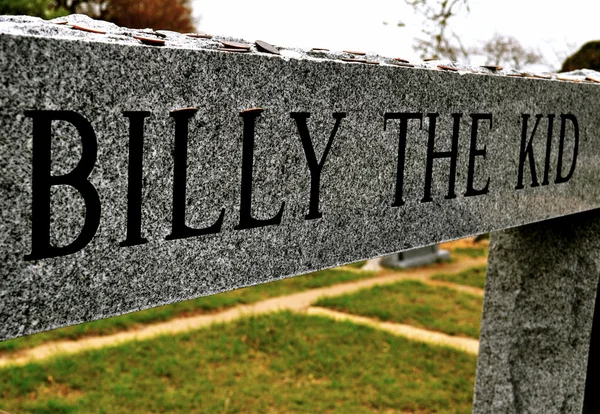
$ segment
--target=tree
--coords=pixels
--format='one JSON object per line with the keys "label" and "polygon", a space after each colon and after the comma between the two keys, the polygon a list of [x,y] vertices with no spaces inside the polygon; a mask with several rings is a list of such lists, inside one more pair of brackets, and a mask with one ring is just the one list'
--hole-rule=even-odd
{"label": "tree", "polygon": [[449,23],[452,17],[458,14],[463,7],[467,12],[469,11],[468,0],[405,0],[407,4],[411,6],[425,18],[426,22],[422,31],[426,35],[427,39],[418,39],[414,49],[419,51],[422,57],[431,57],[446,58],[455,61],[464,60],[468,57],[469,52],[464,46],[457,35],[449,29]]}
{"label": "tree", "polygon": [[577,52],[567,58],[564,62],[561,68],[560,72],[572,71],[578,69],[587,69],[600,70],[600,41],[590,41],[582,46]]}
{"label": "tree", "polygon": [[93,18],[109,21],[121,26],[136,28],[151,28],[187,32],[194,31],[195,27],[190,4],[190,0],[32,0],[0,0],[0,13],[7,14],[24,14],[38,16],[44,18],[52,18],[61,15],[80,13],[85,14]]}
{"label": "tree", "polygon": [[525,48],[515,37],[496,34],[490,39],[483,43],[482,47],[466,46],[451,28],[451,19],[463,11],[469,12],[469,0],[403,0],[424,17],[426,21],[422,32],[426,35],[426,39],[417,39],[415,49],[420,52],[421,57],[433,57],[449,59],[453,61],[461,61],[467,63],[473,55],[482,55],[487,57],[489,61],[496,65],[510,64],[516,69],[521,69],[525,66],[542,62],[542,56],[534,50]]}
{"label": "tree", "polygon": [[50,0],[0,0],[0,14],[5,15],[27,15],[39,17],[46,19],[51,19],[57,17],[63,16],[68,14],[68,10],[57,6]]}
{"label": "tree", "polygon": [[486,41],[480,49],[476,51],[487,57],[489,63],[497,66],[509,64],[515,69],[519,70],[528,65],[542,63],[542,58],[540,54],[530,49],[523,47],[519,41],[514,36],[501,35],[496,33],[490,40]]}
{"label": "tree", "polygon": [[108,6],[105,10],[101,18],[122,26],[136,28],[143,28],[150,27],[156,29],[172,30],[182,32],[191,32],[195,30],[192,15],[192,11],[188,0],[111,0]]}

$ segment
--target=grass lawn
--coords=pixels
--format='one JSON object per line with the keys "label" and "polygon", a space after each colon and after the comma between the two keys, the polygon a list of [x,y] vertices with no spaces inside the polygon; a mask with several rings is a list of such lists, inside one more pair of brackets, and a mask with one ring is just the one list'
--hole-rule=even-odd
{"label": "grass lawn", "polygon": [[357,262],[351,263],[344,265],[347,266],[359,269],[363,267],[367,262],[368,261],[359,261]]}
{"label": "grass lawn", "polygon": [[22,349],[34,347],[48,341],[61,340],[74,340],[85,336],[106,335],[134,328],[143,324],[163,321],[179,317],[197,314],[215,312],[241,304],[248,304],[270,298],[310,289],[372,277],[376,274],[369,272],[357,272],[329,269],[265,284],[258,285],[210,296],[194,299],[100,320],[0,342],[0,355],[15,352]]}
{"label": "grass lawn", "polygon": [[440,280],[454,283],[476,287],[483,289],[485,285],[486,271],[486,266],[482,266],[478,267],[474,267],[459,273],[455,274],[437,274],[432,277],[433,280]]}
{"label": "grass lawn", "polygon": [[406,280],[394,284],[379,286],[359,291],[355,293],[320,299],[315,305],[334,309],[343,312],[375,318],[385,321],[407,324],[417,327],[443,332],[452,335],[457,335],[478,338],[480,328],[483,298],[456,291],[445,287],[432,287],[417,281]]}
{"label": "grass lawn", "polygon": [[483,246],[479,247],[459,247],[452,249],[452,254],[455,254],[463,256],[472,257],[470,258],[486,257],[488,256],[489,250],[488,246]]}
{"label": "grass lawn", "polygon": [[337,322],[319,317],[280,313],[245,319],[193,332],[91,351],[75,356],[64,356],[46,362],[0,369],[0,409],[10,412],[60,413],[138,413],[161,412],[244,413],[248,412],[345,413],[400,412],[405,413],[470,413],[476,362],[476,357],[455,350],[414,342],[363,326]]}

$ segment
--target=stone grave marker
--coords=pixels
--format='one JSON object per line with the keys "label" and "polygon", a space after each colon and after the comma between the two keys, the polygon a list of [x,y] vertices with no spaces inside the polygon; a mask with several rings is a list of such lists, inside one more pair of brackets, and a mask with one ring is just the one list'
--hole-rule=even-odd
{"label": "stone grave marker", "polygon": [[487,412],[573,412],[581,409],[600,260],[598,249],[598,212],[586,212],[600,207],[600,116],[600,85],[590,81],[533,78],[510,72],[427,61],[407,68],[391,58],[283,48],[264,43],[239,45],[241,39],[189,36],[177,33],[130,30],[76,15],[50,22],[24,17],[0,16],[0,197],[2,220],[0,227],[0,340],[238,288],[484,232],[502,230],[492,240],[474,411]]}
{"label": "stone grave marker", "polygon": [[440,249],[438,244],[433,244],[435,245],[426,246],[385,256],[381,260],[381,264],[382,264],[388,267],[401,268],[407,268],[421,266],[438,262],[447,261],[450,259],[450,252],[444,249]]}

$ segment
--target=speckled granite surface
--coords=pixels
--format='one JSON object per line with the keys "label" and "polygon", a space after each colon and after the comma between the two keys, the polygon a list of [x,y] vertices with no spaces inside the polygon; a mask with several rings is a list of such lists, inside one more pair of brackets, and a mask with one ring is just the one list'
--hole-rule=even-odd
{"label": "speckled granite surface", "polygon": [[[16,336],[237,288],[396,251],[600,207],[599,83],[508,77],[483,68],[456,67],[460,71],[436,70],[438,63],[418,63],[416,68],[399,67],[389,58],[366,56],[379,65],[341,61],[348,54],[281,49],[281,57],[253,51],[244,54],[219,51],[220,39],[197,39],[164,31],[165,47],[146,46],[131,36],[141,33],[71,15],[67,22],[104,29],[108,34],[94,34],[38,19],[0,17],[0,187],[0,339]],[[47,110],[77,112],[94,131],[98,155],[88,177],[101,205],[98,227],[84,247],[64,256],[37,258],[32,249],[32,155],[44,141],[44,117],[52,116]],[[50,186],[50,243],[56,247],[67,246],[80,236],[87,212],[79,189],[68,184]],[[149,242],[121,247],[127,236],[130,121],[144,119],[139,237]],[[50,168],[51,176],[62,176],[74,169],[82,156],[82,133],[68,121],[52,121]],[[176,122],[187,117],[169,113],[189,106],[198,110],[189,116],[185,192],[173,219],[174,158],[183,154],[175,147]],[[432,160],[430,195],[426,189],[428,142],[435,118],[434,151],[450,151],[456,130],[455,198],[448,198],[452,165],[449,158]],[[555,184],[561,124],[564,120],[563,177],[568,175],[574,149],[574,125],[567,115],[576,116],[579,132],[577,165],[569,182]],[[549,184],[531,187],[529,155],[534,153],[539,184],[543,183],[549,114],[554,116],[548,172]],[[523,114],[529,114],[526,141],[530,138],[538,113],[542,115],[530,148],[524,145],[524,188],[517,190]],[[220,224],[219,232],[168,241],[174,221],[199,230]],[[246,160],[246,174],[252,162],[251,203],[241,209],[242,181],[243,148],[254,150]],[[402,121],[394,113],[416,113],[423,121],[407,120],[405,157],[398,156]],[[318,207],[311,211],[311,176],[320,173]],[[491,114],[493,120],[479,119],[476,142],[471,146],[474,114]],[[404,159],[402,198],[395,191],[400,159]],[[244,132],[244,121],[255,121],[253,148]],[[489,177],[488,193],[466,197],[470,175],[473,190],[483,190]],[[278,225],[240,219],[240,211],[259,220],[280,219]],[[239,114],[253,107],[264,108],[260,114]],[[331,138],[330,150],[322,165],[320,160]],[[86,181],[86,171],[78,171],[79,181]],[[34,121],[40,125],[34,145]],[[473,156],[473,169],[469,175],[470,152]]]}
{"label": "speckled granite surface", "polygon": [[596,291],[600,274],[600,252],[598,239],[600,232],[600,211],[596,210],[492,234],[487,276],[474,405],[473,413],[582,413],[586,371]]}

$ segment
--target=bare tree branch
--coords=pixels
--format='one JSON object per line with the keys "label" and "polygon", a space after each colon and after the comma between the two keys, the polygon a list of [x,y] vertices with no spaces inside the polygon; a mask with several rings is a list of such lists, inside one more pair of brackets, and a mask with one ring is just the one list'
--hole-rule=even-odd
{"label": "bare tree branch", "polygon": [[488,63],[496,65],[503,65],[510,64],[516,69],[521,69],[527,65],[542,63],[542,58],[541,54],[531,49],[523,47],[519,41],[515,37],[511,36],[503,35],[496,33],[493,37],[484,43],[479,52],[487,57]]}
{"label": "bare tree branch", "polygon": [[427,38],[417,40],[415,50],[419,51],[422,57],[427,57],[436,56],[440,58],[447,58],[453,60],[458,60],[467,59],[469,54],[457,35],[449,29],[449,21],[460,12],[463,7],[469,13],[468,0],[405,0],[407,4],[411,6],[426,19],[426,23],[422,30]]}

